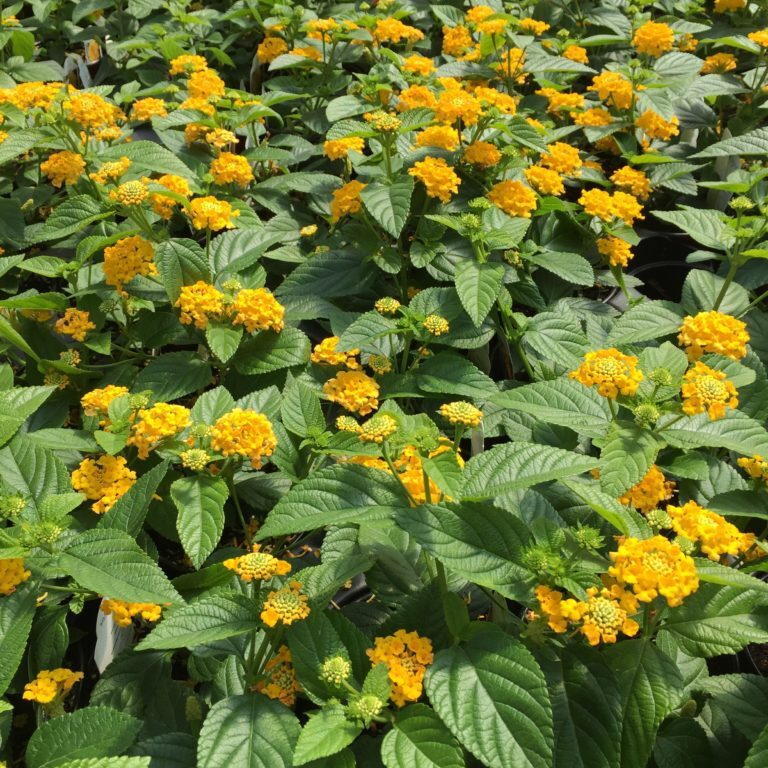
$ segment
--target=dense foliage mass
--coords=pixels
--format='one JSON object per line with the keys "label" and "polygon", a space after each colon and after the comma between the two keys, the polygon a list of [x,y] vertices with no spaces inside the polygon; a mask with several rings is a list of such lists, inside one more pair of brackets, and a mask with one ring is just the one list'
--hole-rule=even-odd
{"label": "dense foliage mass", "polygon": [[768,9],[757,0],[576,0],[435,4],[419,0],[350,3],[152,0],[32,0],[3,7],[0,50],[0,695],[0,764],[40,768],[397,768],[730,768],[768,763],[768,553],[768,371],[768,165]]}

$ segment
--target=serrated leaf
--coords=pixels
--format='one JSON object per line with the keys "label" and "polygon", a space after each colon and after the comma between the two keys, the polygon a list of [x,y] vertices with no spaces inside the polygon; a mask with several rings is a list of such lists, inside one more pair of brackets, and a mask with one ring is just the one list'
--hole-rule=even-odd
{"label": "serrated leaf", "polygon": [[150,757],[126,756],[120,757],[92,758],[80,759],[60,764],[59,768],[151,768]]}
{"label": "serrated leaf", "polygon": [[422,704],[413,704],[399,711],[393,727],[384,738],[381,748],[382,760],[387,768],[402,768],[407,765],[411,768],[464,768],[465,763],[461,748],[433,710]]}
{"label": "serrated leaf", "polygon": [[544,675],[532,655],[524,646],[495,627],[483,627],[466,643],[438,652],[426,675],[425,686],[430,702],[439,716],[456,738],[486,765],[496,768],[551,768],[553,735],[552,712]]}
{"label": "serrated leaf", "polygon": [[45,131],[34,129],[27,129],[13,132],[0,144],[0,166],[27,152],[31,149],[47,135]]}
{"label": "serrated leaf", "polygon": [[428,358],[418,367],[417,380],[419,388],[425,392],[433,394],[454,394],[470,398],[474,400],[481,400],[490,396],[498,391],[495,382],[481,371],[467,359],[451,352],[441,352]]}
{"label": "serrated leaf", "polygon": [[21,585],[11,595],[3,596],[0,602],[0,695],[4,694],[11,682],[26,650],[27,641],[35,614],[36,600],[36,590],[30,585]]}
{"label": "serrated leaf", "polygon": [[91,195],[76,195],[68,198],[55,208],[44,224],[39,226],[33,225],[27,228],[25,238],[28,244],[33,244],[43,242],[47,240],[61,239],[81,230],[93,222],[106,218],[111,215],[111,211],[105,211],[99,203]]}
{"label": "serrated leaf", "polygon": [[739,587],[723,587],[713,584],[702,584],[694,594],[686,598],[682,606],[670,610],[661,632],[670,634],[682,650],[690,655],[706,658],[722,654],[738,652],[750,643],[768,643],[768,608],[766,595]]}
{"label": "serrated leaf", "polygon": [[167,352],[151,361],[139,374],[133,387],[134,391],[151,390],[155,402],[168,402],[203,389],[211,383],[212,375],[211,367],[194,352]]}
{"label": "serrated leaf", "polygon": [[225,387],[220,386],[205,392],[197,398],[191,410],[191,417],[193,421],[200,422],[211,425],[221,417],[232,410],[235,406],[235,400]]}
{"label": "serrated leaf", "polygon": [[768,726],[767,724],[755,741],[750,750],[743,768],[763,768],[768,762]]}
{"label": "serrated leaf", "polygon": [[134,176],[142,175],[139,171],[147,173],[176,175],[189,180],[194,179],[194,174],[186,164],[175,154],[154,141],[139,141],[125,142],[106,148],[99,156],[99,160],[118,160],[124,156],[131,160],[131,171]]}
{"label": "serrated leaf", "polygon": [[60,716],[43,723],[31,736],[26,750],[26,762],[29,768],[54,768],[75,760],[119,756],[133,743],[141,728],[141,721],[125,713],[105,707],[88,707]]}
{"label": "serrated leaf", "polygon": [[405,175],[399,177],[391,184],[374,181],[366,185],[360,195],[364,205],[375,221],[379,224],[394,238],[399,237],[410,211],[411,199],[414,187],[413,176]]}
{"label": "serrated leaf", "polygon": [[705,558],[694,558],[700,581],[709,583],[766,593],[768,593],[768,582],[749,573],[719,563]]}
{"label": "serrated leaf", "polygon": [[525,259],[562,279],[575,285],[590,287],[594,284],[594,272],[592,266],[584,257],[576,253],[556,251],[543,251],[527,255]]}
{"label": "serrated leaf", "polygon": [[599,466],[597,459],[565,450],[543,445],[519,442],[496,446],[489,450],[472,458],[465,467],[464,500],[482,501],[516,489],[530,487],[540,483],[584,473]]}
{"label": "serrated leaf", "polygon": [[174,238],[160,242],[155,248],[154,261],[169,298],[173,304],[178,299],[181,288],[186,285],[191,285],[199,281],[210,282],[211,278],[210,272],[203,249],[194,241],[189,239]]}
{"label": "serrated leaf", "polygon": [[695,689],[712,696],[715,703],[725,711],[731,724],[750,741],[757,739],[765,726],[766,720],[765,714],[768,709],[768,679],[759,675],[742,673],[715,676],[697,681]]}
{"label": "serrated leaf", "polygon": [[[699,447],[708,447],[725,448],[746,456],[761,455],[768,455],[768,433],[760,423],[735,410],[728,410],[723,418],[712,421],[706,413],[683,417],[673,425],[663,430],[661,434],[668,443],[676,447],[687,449]],[[657,426],[657,430],[665,424],[662,420]]]}
{"label": "serrated leaf", "polygon": [[234,366],[237,371],[245,375],[263,374],[306,363],[309,359],[310,351],[310,341],[298,328],[286,327],[279,334],[272,331],[264,331],[253,337],[243,342],[237,354],[234,358]]}
{"label": "serrated leaf", "polygon": [[617,498],[641,481],[654,463],[661,446],[651,432],[633,424],[623,423],[612,428],[608,433],[602,447],[600,458],[600,478],[602,489],[609,495]]}
{"label": "serrated leaf", "polygon": [[243,327],[233,327],[222,323],[210,322],[206,328],[205,334],[207,343],[214,354],[222,363],[227,363],[236,352],[238,348],[243,335]]}
{"label": "serrated leaf", "polygon": [[481,263],[467,259],[458,263],[455,270],[455,282],[456,290],[462,305],[476,327],[480,326],[491,311],[501,289],[505,272],[504,266],[497,263]]}
{"label": "serrated leaf", "polygon": [[519,565],[523,549],[529,542],[529,534],[524,524],[513,516],[489,506],[459,505],[442,506],[434,505],[423,505],[418,507],[398,512],[396,516],[398,524],[412,536],[426,551],[444,563],[447,568],[463,576],[469,581],[495,590],[512,599],[524,599],[530,594],[532,574]]}
{"label": "serrated leaf", "polygon": [[290,432],[301,437],[307,437],[311,430],[322,430],[325,426],[325,419],[322,412],[319,395],[309,387],[297,380],[292,380],[284,389],[281,407],[281,416],[283,424]]}
{"label": "serrated leaf", "polygon": [[290,768],[293,764],[293,753],[300,729],[298,721],[293,713],[281,703],[265,696],[250,694],[231,696],[216,703],[208,713],[200,733],[197,757],[197,768],[284,768]]}
{"label": "serrated leaf", "polygon": [[681,298],[681,304],[690,313],[695,315],[697,311],[713,309],[721,291],[726,290],[718,308],[720,312],[737,316],[741,315],[749,307],[751,298],[748,291],[737,282],[733,281],[727,287],[723,277],[702,269],[694,269],[689,272],[684,283]]}
{"label": "serrated leaf", "polygon": [[391,355],[394,342],[394,336],[393,332],[396,328],[396,321],[385,317],[375,311],[370,311],[360,315],[339,334],[340,338],[336,348],[345,351],[358,348],[363,352],[378,354]]}
{"label": "serrated leaf", "polygon": [[643,539],[648,538],[651,534],[650,528],[642,515],[622,505],[613,497],[609,496],[601,491],[597,482],[586,482],[568,478],[559,481],[579,497],[588,506],[623,534]]}
{"label": "serrated leaf", "polygon": [[189,648],[231,638],[259,629],[260,624],[258,603],[248,596],[236,593],[204,595],[194,602],[167,613],[163,619],[137,647],[137,650],[168,650],[180,648]]}
{"label": "serrated leaf", "polygon": [[133,756],[147,756],[150,760],[150,768],[190,768],[195,765],[197,738],[189,733],[177,732],[170,732],[144,740],[133,746],[130,751]]}
{"label": "serrated leaf", "polygon": [[224,505],[229,495],[227,484],[221,477],[213,477],[205,475],[197,475],[178,479],[170,487],[171,497],[178,511],[176,525],[183,548],[195,567],[199,568],[219,543],[224,525]]}
{"label": "serrated leaf", "polygon": [[111,528],[124,531],[134,537],[140,533],[150,504],[159,486],[167,472],[169,463],[164,461],[140,477],[131,487],[100,519],[98,527],[105,529]]}
{"label": "serrated leaf", "polygon": [[621,727],[621,698],[616,677],[598,650],[576,645],[556,653],[551,650],[542,650],[537,657],[547,679],[554,715],[555,740],[553,768],[619,768]]}
{"label": "serrated leaf", "polygon": [[130,602],[146,602],[162,604],[183,602],[163,572],[136,543],[132,537],[122,531],[111,529],[93,529],[81,533],[76,539],[59,557],[59,567],[84,587],[104,596]]}
{"label": "serrated leaf", "polygon": [[523,337],[524,342],[532,347],[538,354],[567,368],[575,368],[581,363],[588,346],[588,341],[577,318],[572,315],[566,316],[553,312],[541,312],[530,318],[527,328]]}
{"label": "serrated leaf", "polygon": [[679,307],[671,302],[659,301],[645,301],[627,310],[613,325],[606,344],[613,346],[620,346],[659,338],[670,335],[677,334],[682,324],[683,314]]}
{"label": "serrated leaf", "polygon": [[622,701],[621,768],[646,768],[658,728],[666,716],[680,704],[683,693],[681,676],[673,660],[654,646],[646,637],[640,640],[627,640],[606,649],[604,655],[610,667],[618,677]]}
{"label": "serrated leaf", "polygon": [[553,380],[533,383],[501,392],[493,397],[492,401],[498,406],[529,414],[543,422],[569,428],[579,433],[592,437],[598,437],[605,433],[611,421],[610,409],[605,398],[599,395],[594,389],[585,387],[581,383],[569,378],[560,378]]}
{"label": "serrated leaf", "polygon": [[733,232],[724,224],[723,215],[720,211],[686,206],[679,206],[679,211],[653,211],[653,215],[662,220],[679,227],[697,242],[706,247],[718,250],[723,250],[734,241]]}
{"label": "serrated leaf", "polygon": [[725,139],[715,143],[695,154],[688,156],[694,158],[732,157],[737,156],[765,156],[768,152],[768,128],[759,128],[742,135]]}
{"label": "serrated leaf", "polygon": [[338,464],[320,470],[294,486],[273,508],[256,537],[259,540],[285,534],[311,530],[332,524],[341,525],[347,522],[359,523],[390,516],[396,507],[407,507],[408,503],[396,479],[379,470],[353,465]]}
{"label": "serrated leaf", "polygon": [[8,442],[25,420],[37,410],[49,397],[55,391],[55,387],[38,386],[15,388],[0,392],[0,447]]}
{"label": "serrated leaf", "polygon": [[299,766],[304,765],[310,761],[328,757],[339,752],[353,742],[360,732],[360,726],[347,719],[344,712],[344,708],[341,704],[333,703],[326,706],[310,717],[308,721],[301,731],[295,748],[293,766]]}

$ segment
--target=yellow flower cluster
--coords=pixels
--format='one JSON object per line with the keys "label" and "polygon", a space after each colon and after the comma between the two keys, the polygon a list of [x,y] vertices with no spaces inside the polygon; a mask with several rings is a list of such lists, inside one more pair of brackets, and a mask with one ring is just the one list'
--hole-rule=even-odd
{"label": "yellow flower cluster", "polygon": [[419,75],[423,77],[429,76],[436,68],[432,59],[416,54],[406,57],[403,61],[402,70],[409,73]]}
{"label": "yellow flower cluster", "polygon": [[131,109],[131,119],[137,121],[143,122],[151,120],[154,117],[166,117],[168,113],[165,104],[161,99],[155,98],[143,98],[133,102]]}
{"label": "yellow flower cluster", "polygon": [[338,336],[331,336],[316,345],[311,354],[310,359],[312,363],[320,365],[327,365],[336,367],[343,366],[351,370],[355,370],[361,368],[355,356],[360,354],[360,349],[354,349],[347,351],[339,351],[337,347],[340,340]]}
{"label": "yellow flower cluster", "polygon": [[715,4],[714,9],[715,13],[723,13],[735,10],[739,10],[747,6],[748,0],[715,0]]}
{"label": "yellow flower cluster", "polygon": [[458,88],[451,88],[441,92],[434,107],[436,120],[447,125],[452,125],[459,121],[468,126],[475,125],[482,112],[482,107],[479,101],[472,95]]}
{"label": "yellow flower cluster", "polygon": [[611,266],[626,267],[633,256],[630,244],[626,241],[620,238],[612,236],[608,236],[597,239],[596,243],[598,251],[601,255],[606,256]]}
{"label": "yellow flower cluster", "polygon": [[0,595],[7,596],[14,592],[17,586],[30,578],[31,572],[25,569],[23,559],[21,558],[10,558],[8,559],[0,559]]}
{"label": "yellow flower cluster", "polygon": [[650,196],[651,190],[650,180],[645,173],[629,166],[624,166],[613,173],[610,178],[613,183],[619,188],[628,192],[640,200],[645,200]]}
{"label": "yellow flower cluster", "polygon": [[743,532],[720,515],[711,510],[702,507],[694,501],[688,501],[684,506],[667,505],[666,510],[672,521],[672,526],[677,534],[699,544],[701,551],[712,560],[717,561],[725,554],[736,556],[747,551],[754,545],[755,535]]}
{"label": "yellow flower cluster", "polygon": [[599,108],[591,108],[580,113],[574,114],[573,119],[574,123],[581,126],[596,127],[609,125],[613,122],[613,118],[609,111]]}
{"label": "yellow flower cluster", "polygon": [[242,156],[227,152],[223,152],[211,162],[210,171],[215,183],[219,185],[234,184],[244,187],[254,180],[254,175],[250,164],[246,158]]}
{"label": "yellow flower cluster", "polygon": [[122,285],[129,282],[138,275],[146,276],[158,274],[154,259],[154,247],[151,242],[139,235],[135,235],[118,240],[113,246],[105,247],[104,254],[103,270],[107,284],[114,286],[118,293],[124,293]]}
{"label": "yellow flower cluster", "polygon": [[675,483],[667,480],[662,471],[654,463],[641,481],[630,489],[624,495],[619,498],[620,503],[634,508],[645,513],[657,508],[661,502],[671,498],[675,489]]}
{"label": "yellow flower cluster", "polygon": [[590,587],[587,591],[587,601],[578,601],[572,598],[565,598],[562,592],[540,584],[535,590],[535,594],[549,627],[558,633],[565,633],[570,625],[577,625],[577,630],[586,637],[590,645],[597,646],[602,642],[610,644],[615,643],[620,633],[632,638],[639,630],[639,624],[629,617],[637,612],[637,598],[630,592],[615,584],[608,588]]}
{"label": "yellow flower cluster", "polygon": [[296,621],[305,619],[310,613],[308,598],[302,591],[302,584],[297,581],[292,581],[286,586],[271,592],[267,595],[260,618],[268,627],[274,627],[279,623],[289,625]]}
{"label": "yellow flower cluster", "polygon": [[416,146],[421,147],[436,147],[451,151],[455,150],[460,141],[458,132],[454,128],[443,125],[427,127],[416,135]]}
{"label": "yellow flower cluster", "polygon": [[237,557],[224,560],[223,564],[226,568],[235,572],[244,581],[267,580],[277,575],[285,575],[291,571],[291,564],[281,560],[266,552],[261,552],[259,544],[254,544],[251,552]]}
{"label": "yellow flower cluster", "polygon": [[514,217],[529,218],[537,206],[537,199],[535,193],[529,188],[517,180],[505,180],[493,185],[487,196],[491,202],[510,216]]}
{"label": "yellow flower cluster", "polygon": [[[171,174],[166,174],[155,180],[154,183],[167,189],[171,192],[186,198],[191,194],[191,189],[187,181],[183,178],[179,176]],[[153,211],[166,220],[170,219],[175,209],[179,204],[176,200],[168,196],[158,192],[153,192],[150,198]]]}
{"label": "yellow flower cluster", "polygon": [[653,110],[649,109],[643,112],[635,121],[635,125],[643,131],[650,138],[666,141],[679,134],[679,120],[675,115],[669,120],[667,120]]}
{"label": "yellow flower cluster", "polygon": [[63,699],[69,693],[76,682],[83,679],[83,673],[64,668],[59,668],[52,670],[41,670],[33,681],[25,685],[22,699],[43,704],[50,704],[56,699]]}
{"label": "yellow flower cluster", "polygon": [[658,536],[643,540],[631,537],[621,539],[617,551],[609,553],[612,563],[609,569],[609,575],[631,588],[640,602],[651,602],[660,595],[665,597],[671,607],[679,606],[685,598],[696,591],[699,585],[699,579],[693,559],[683,553],[679,546],[662,536]]}
{"label": "yellow flower cluster", "polygon": [[127,172],[131,165],[130,159],[126,157],[122,157],[117,161],[111,161],[102,164],[97,172],[90,173],[89,178],[99,184],[104,185],[119,178]]}
{"label": "yellow flower cluster", "polygon": [[679,343],[684,347],[690,361],[695,361],[707,353],[717,354],[736,360],[743,358],[747,352],[746,346],[750,340],[746,324],[733,316],[713,310],[701,312],[694,316],[685,316],[678,338]]}
{"label": "yellow flower cluster", "polygon": [[285,309],[265,287],[256,289],[241,289],[236,295],[230,307],[233,325],[243,325],[249,333],[266,330],[271,330],[277,333],[283,330]]}
{"label": "yellow flower cluster", "polygon": [[74,490],[83,493],[89,500],[94,501],[91,507],[96,514],[104,514],[130,489],[137,479],[136,473],[128,468],[126,459],[121,456],[113,456],[104,454],[96,459],[86,458],[80,464],[72,473],[71,480]]}
{"label": "yellow flower cluster", "polygon": [[534,165],[524,171],[524,174],[529,184],[540,194],[558,196],[564,194],[565,188],[561,176],[557,171],[537,165]]}
{"label": "yellow flower cluster", "polygon": [[453,424],[468,427],[478,427],[482,421],[483,415],[480,410],[470,403],[463,401],[457,401],[441,405],[438,411],[441,416]]}
{"label": "yellow flower cluster", "polygon": [[236,455],[247,457],[250,461],[252,466],[257,469],[261,468],[263,459],[272,455],[277,445],[277,440],[271,423],[264,413],[237,408],[219,418],[210,430],[212,448],[226,457]]}
{"label": "yellow flower cluster", "polygon": [[72,308],[68,308],[63,315],[54,325],[55,330],[59,333],[70,336],[77,341],[83,342],[88,332],[96,328],[95,324],[90,321],[90,316],[88,312]]}
{"label": "yellow flower cluster", "polygon": [[489,142],[481,141],[475,141],[464,149],[463,156],[464,160],[471,164],[489,168],[497,165],[501,158],[501,153],[494,145]]}
{"label": "yellow flower cluster", "polygon": [[602,396],[612,399],[617,398],[619,394],[626,396],[634,395],[640,383],[644,377],[642,373],[637,367],[638,359],[634,356],[626,355],[614,348],[610,348],[586,353],[584,361],[579,368],[568,375],[588,387],[597,386],[598,391]]}
{"label": "yellow flower cluster", "polygon": [[240,211],[232,208],[230,203],[212,196],[204,197],[196,198],[191,201],[187,212],[192,222],[193,227],[198,230],[207,229],[214,231],[235,227],[234,219],[240,215]]}
{"label": "yellow flower cluster", "polygon": [[122,184],[115,190],[110,191],[109,195],[110,199],[119,203],[124,206],[128,207],[139,206],[148,198],[149,192],[146,179],[129,181]]}
{"label": "yellow flower cluster", "polygon": [[33,81],[18,84],[11,88],[0,88],[0,104],[7,103],[11,104],[23,112],[27,112],[32,109],[41,109],[46,110],[50,109],[57,98],[65,92],[65,86],[60,82],[45,83],[40,81]]}
{"label": "yellow flower cluster", "polygon": [[403,41],[410,43],[414,43],[424,39],[424,33],[414,27],[405,24],[398,19],[391,17],[377,20],[372,35],[375,42],[380,45],[386,42],[397,44]]}
{"label": "yellow flower cluster", "polygon": [[97,133],[101,129],[113,126],[118,122],[126,119],[121,110],[98,94],[93,92],[77,92],[64,101],[62,107],[67,117],[77,123],[83,128]]}
{"label": "yellow flower cluster", "polygon": [[648,21],[636,30],[632,40],[632,44],[639,53],[649,55],[654,57],[658,57],[672,49],[674,44],[674,32],[670,26],[664,23],[660,23]]}
{"label": "yellow flower cluster", "polygon": [[366,185],[356,180],[352,180],[333,192],[333,197],[330,208],[333,222],[339,221],[344,215],[357,213],[360,209],[362,204],[360,194]]}
{"label": "yellow flower cluster", "polygon": [[754,32],[749,33],[747,36],[750,40],[758,45],[763,48],[768,48],[768,28]]}
{"label": "yellow flower cluster", "polygon": [[122,396],[128,394],[128,388],[123,386],[111,385],[107,385],[106,387],[93,390],[83,395],[80,402],[86,416],[96,416],[100,417],[100,426],[106,426],[109,422],[107,416],[110,403]]}
{"label": "yellow flower cluster", "polygon": [[397,707],[402,707],[409,702],[416,701],[422,696],[423,682],[426,669],[434,660],[433,647],[429,638],[422,637],[416,632],[407,632],[400,628],[393,635],[375,638],[374,647],[365,651],[372,664],[385,664],[392,687],[390,697]]}
{"label": "yellow flower cluster", "polygon": [[55,187],[61,187],[65,184],[74,184],[81,176],[86,166],[84,158],[80,154],[67,150],[51,154],[47,160],[41,163],[40,168],[41,172],[47,176]]}
{"label": "yellow flower cluster", "polygon": [[256,683],[256,690],[273,699],[278,700],[286,706],[291,708],[295,703],[297,694],[303,690],[297,679],[295,670],[292,664],[292,656],[287,646],[281,645],[277,653],[264,665],[264,677]]}
{"label": "yellow flower cluster", "polygon": [[365,140],[360,137],[349,136],[340,139],[326,140],[323,147],[323,152],[325,156],[332,160],[342,159],[346,157],[350,151],[362,153],[365,145]]}
{"label": "yellow flower cluster", "polygon": [[341,371],[323,385],[323,391],[330,400],[342,406],[345,410],[365,416],[377,409],[379,404],[378,400],[380,389],[377,381],[360,371]]}
{"label": "yellow flower cluster", "polygon": [[582,162],[577,148],[562,142],[557,142],[547,145],[547,152],[541,155],[541,165],[561,174],[572,175],[582,167]]}
{"label": "yellow flower cluster", "polygon": [[442,158],[427,157],[422,161],[415,163],[408,173],[423,183],[428,196],[440,199],[444,203],[448,203],[453,195],[457,193],[461,180],[450,165]]}
{"label": "yellow flower cluster", "polygon": [[433,336],[440,336],[449,332],[450,328],[449,322],[444,318],[438,315],[432,314],[426,317],[422,324],[425,330]]}
{"label": "yellow flower cluster", "polygon": [[606,71],[594,77],[592,83],[587,89],[589,91],[596,91],[600,99],[610,106],[613,106],[620,110],[626,110],[631,107],[633,99],[632,83],[625,77],[618,72]]}
{"label": "yellow flower cluster", "polygon": [[760,480],[768,484],[768,462],[761,455],[755,455],[751,458],[743,457],[737,460],[738,465],[747,472],[750,477],[756,480]]}
{"label": "yellow flower cluster", "polygon": [[131,625],[133,617],[139,617],[150,623],[155,623],[161,618],[162,608],[160,605],[149,603],[134,603],[120,600],[108,599],[104,599],[101,604],[100,609],[105,615],[111,615],[114,622],[119,626],[126,627]]}
{"label": "yellow flower cluster", "polygon": [[273,36],[268,36],[257,46],[257,57],[259,62],[263,64],[269,64],[281,55],[287,53],[288,49],[287,43],[281,38]]}
{"label": "yellow flower cluster", "polygon": [[712,421],[724,417],[727,408],[738,408],[738,393],[733,384],[727,380],[724,372],[713,369],[698,361],[685,374],[682,387],[683,403],[682,408],[684,413],[691,415],[707,412]]}
{"label": "yellow flower cluster", "polygon": [[141,409],[138,414],[138,421],[131,426],[131,434],[127,441],[128,445],[136,447],[139,458],[144,459],[148,458],[150,451],[156,448],[161,442],[177,435],[189,426],[191,422],[190,410],[183,406],[164,403],[159,403],[147,409]]}
{"label": "yellow flower cluster", "polygon": [[196,328],[204,330],[211,319],[219,319],[225,313],[224,296],[220,291],[213,286],[203,281],[199,281],[192,285],[182,287],[178,298],[174,306],[180,309],[180,322],[187,325],[194,324]]}
{"label": "yellow flower cluster", "polygon": [[700,71],[701,74],[715,74],[713,73],[723,74],[735,70],[737,66],[737,61],[734,55],[729,53],[719,53],[706,57]]}
{"label": "yellow flower cluster", "polygon": [[388,414],[377,414],[372,417],[366,422],[360,426],[358,431],[360,442],[369,442],[379,444],[396,432],[398,428],[398,423],[393,417]]}
{"label": "yellow flower cluster", "polygon": [[183,54],[171,60],[170,64],[169,73],[172,76],[182,74],[190,74],[207,69],[207,63],[204,57],[198,55],[188,54]]}
{"label": "yellow flower cluster", "polygon": [[627,226],[632,226],[637,219],[641,220],[645,218],[642,212],[642,207],[634,196],[620,191],[611,194],[601,189],[595,188],[583,191],[578,201],[587,215],[597,217],[604,221],[610,221],[615,218],[622,219]]}

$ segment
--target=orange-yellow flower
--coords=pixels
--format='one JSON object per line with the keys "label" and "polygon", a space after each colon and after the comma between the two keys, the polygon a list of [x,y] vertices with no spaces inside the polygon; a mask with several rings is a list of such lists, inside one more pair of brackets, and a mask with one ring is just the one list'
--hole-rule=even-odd
{"label": "orange-yellow flower", "polygon": [[504,180],[494,185],[488,194],[488,200],[512,217],[531,218],[531,213],[537,208],[537,199],[535,193],[529,188],[517,180]]}
{"label": "orange-yellow flower", "polygon": [[218,419],[211,429],[211,446],[225,457],[236,455],[247,457],[255,469],[261,468],[263,459],[272,455],[278,443],[271,422],[264,414],[251,410],[236,408]]}
{"label": "orange-yellow flower", "polygon": [[670,26],[664,23],[648,21],[636,30],[632,42],[634,47],[639,53],[657,57],[671,50],[674,44],[674,32]]}
{"label": "orange-yellow flower", "polygon": [[624,354],[614,348],[609,348],[586,353],[583,363],[575,370],[570,373],[570,377],[589,387],[596,386],[598,391],[602,396],[612,399],[617,399],[618,395],[631,396],[635,394],[640,383],[644,377],[642,373],[637,367],[638,359],[633,356]]}
{"label": "orange-yellow flower", "polygon": [[136,473],[127,467],[127,460],[121,456],[117,457],[104,454],[96,459],[86,458],[80,464],[72,473],[71,480],[74,490],[81,492],[90,500],[94,501],[92,508],[95,513],[103,514],[111,508],[117,500],[129,490],[137,479]]}
{"label": "orange-yellow flower", "polygon": [[326,382],[323,387],[323,391],[330,400],[337,403],[347,410],[365,416],[378,408],[379,386],[375,379],[371,378],[361,371],[341,371],[334,377]]}
{"label": "orange-yellow flower", "polygon": [[361,209],[362,203],[360,194],[367,184],[365,184],[356,180],[352,180],[333,192],[333,197],[330,208],[331,210],[332,222],[337,222],[345,215],[357,213]]}
{"label": "orange-yellow flower", "polygon": [[679,344],[685,347],[689,360],[695,361],[707,353],[718,354],[738,361],[747,354],[746,346],[750,340],[746,324],[733,316],[714,310],[701,312],[694,316],[685,317],[678,336]]}
{"label": "orange-yellow flower", "polygon": [[398,707],[402,707],[407,703],[421,698],[423,681],[426,669],[434,660],[432,644],[428,638],[422,637],[416,632],[407,632],[400,628],[393,635],[375,638],[373,648],[365,651],[373,665],[382,663],[386,665],[392,686],[391,699]]}
{"label": "orange-yellow flower", "polygon": [[438,198],[444,203],[449,202],[452,196],[457,193],[461,180],[450,165],[442,158],[427,157],[422,161],[415,163],[408,173],[423,183],[428,196]]}
{"label": "orange-yellow flower", "polygon": [[690,415],[706,412],[713,421],[723,417],[728,408],[734,409],[738,407],[738,392],[732,383],[728,381],[724,372],[710,368],[699,360],[685,374],[682,389],[683,402],[682,407],[683,412]]}

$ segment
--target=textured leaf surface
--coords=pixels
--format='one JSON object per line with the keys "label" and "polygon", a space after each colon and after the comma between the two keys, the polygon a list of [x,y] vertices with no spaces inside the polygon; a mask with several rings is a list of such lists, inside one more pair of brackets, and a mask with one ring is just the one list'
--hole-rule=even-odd
{"label": "textured leaf surface", "polygon": [[60,555],[59,564],[62,569],[85,587],[107,597],[134,602],[146,602],[162,604],[183,602],[164,573],[135,542],[127,533],[113,529],[92,529],[83,533]]}
{"label": "textured leaf surface", "polygon": [[312,716],[301,730],[294,753],[294,766],[305,765],[311,761],[326,758],[339,752],[352,743],[360,732],[360,727],[346,718],[344,707],[337,703],[328,705]]}
{"label": "textured leaf surface", "polygon": [[607,341],[608,345],[623,345],[646,341],[676,334],[682,324],[683,312],[671,302],[657,301],[645,301],[629,309],[617,319],[612,328]]}
{"label": "textured leaf surface", "polygon": [[209,385],[212,379],[211,367],[194,352],[169,352],[153,360],[139,373],[134,386],[134,391],[151,390],[155,402],[168,402],[192,393]]}
{"label": "textured leaf surface", "polygon": [[414,186],[413,176],[401,176],[393,184],[387,184],[375,181],[366,185],[360,196],[366,208],[375,220],[379,224],[393,237],[397,238],[402,230],[410,211],[410,204]]}
{"label": "textured leaf surface", "polygon": [[30,585],[18,587],[11,595],[3,596],[0,602],[0,695],[5,693],[23,657],[35,613],[36,597],[36,592]]}
{"label": "textured leaf surface", "polygon": [[455,273],[455,283],[458,296],[464,308],[476,327],[480,326],[486,318],[491,310],[501,289],[505,271],[503,265],[496,263],[479,263],[473,260],[464,260],[457,265]]}
{"label": "textured leaf surface", "polygon": [[253,599],[241,594],[214,594],[201,597],[196,601],[169,613],[138,646],[138,650],[166,650],[180,648],[189,648],[237,636],[259,628],[259,612],[258,605]]}
{"label": "textured leaf surface", "polygon": [[260,695],[247,694],[229,697],[218,702],[209,711],[201,730],[198,745],[197,768],[292,768],[294,747],[300,731],[299,724],[294,714],[279,702]]}
{"label": "textured leaf surface", "polygon": [[426,690],[432,706],[456,738],[486,765],[496,768],[551,768],[553,735],[552,712],[544,675],[533,657],[525,647],[499,630],[489,628],[480,631],[466,643],[438,652],[426,678]]}
{"label": "textured leaf surface", "polygon": [[171,486],[171,496],[178,511],[176,524],[180,539],[185,551],[190,558],[195,568],[199,568],[219,543],[224,525],[224,505],[229,495],[227,484],[221,477],[197,475],[176,480]]}
{"label": "textured leaf surface", "polygon": [[655,461],[660,445],[653,435],[646,429],[627,423],[610,430],[601,450],[600,463],[600,479],[603,490],[614,498],[618,497],[641,481]]}
{"label": "textured leaf surface", "polygon": [[310,349],[309,339],[297,328],[287,327],[279,333],[265,330],[254,337],[244,341],[234,359],[235,368],[241,373],[245,375],[263,374],[306,363],[309,359]]}
{"label": "textured leaf surface", "polygon": [[382,743],[381,756],[386,768],[402,768],[406,766],[413,768],[464,768],[465,764],[461,748],[443,723],[432,709],[422,704],[415,704],[399,711],[393,728],[387,733]]}
{"label": "textured leaf surface", "polygon": [[[700,447],[725,448],[747,456],[768,454],[768,432],[760,423],[737,411],[728,410],[724,418],[712,421],[706,413],[685,417],[667,429],[663,429],[663,436],[672,445],[685,449]],[[663,421],[658,426],[663,426]]]}

